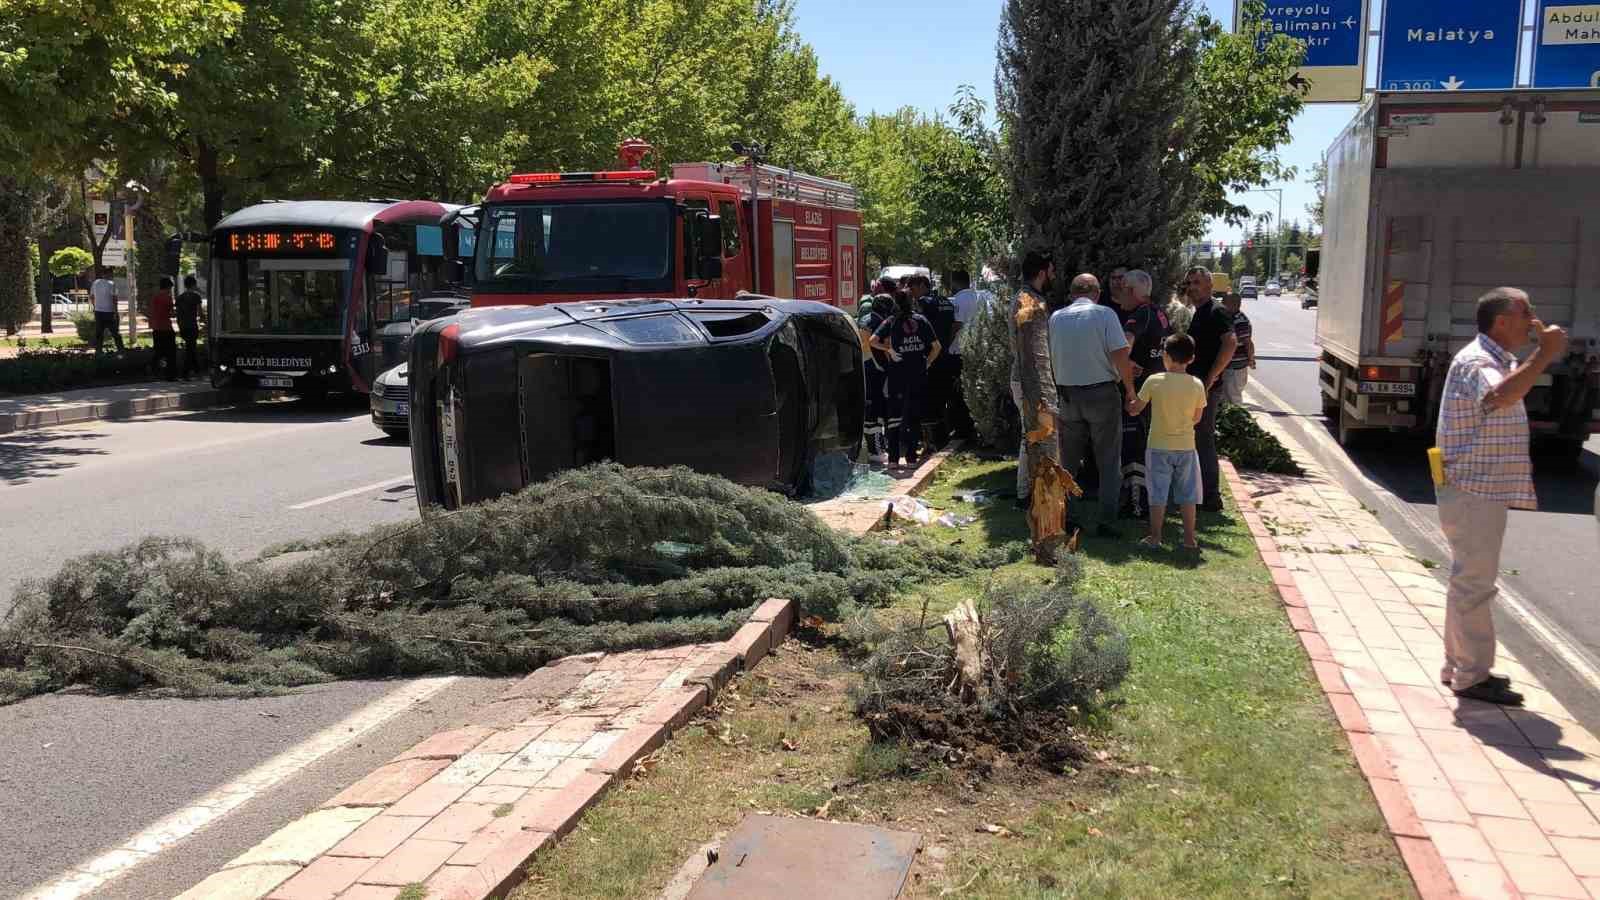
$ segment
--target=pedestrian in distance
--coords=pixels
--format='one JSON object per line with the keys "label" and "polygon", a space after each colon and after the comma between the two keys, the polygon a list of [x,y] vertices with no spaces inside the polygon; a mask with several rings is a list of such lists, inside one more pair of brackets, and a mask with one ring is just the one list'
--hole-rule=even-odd
{"label": "pedestrian in distance", "polygon": [[1205,414],[1208,403],[1207,392],[1201,382],[1186,371],[1195,354],[1195,342],[1186,334],[1168,336],[1163,345],[1163,372],[1152,375],[1145,380],[1128,408],[1130,415],[1140,415],[1148,407],[1151,413],[1151,426],[1146,453],[1146,476],[1150,491],[1150,531],[1140,544],[1150,548],[1161,548],[1167,506],[1178,505],[1183,524],[1183,548],[1193,554],[1199,551],[1196,530],[1197,506],[1202,498],[1199,458],[1196,449],[1196,427]]}
{"label": "pedestrian in distance", "polygon": [[[1551,364],[1563,359],[1569,342],[1565,330],[1539,321],[1526,291],[1503,286],[1485,293],[1476,303],[1477,337],[1454,356],[1447,375],[1436,429],[1442,472],[1435,475],[1439,520],[1452,553],[1444,631],[1445,657],[1440,679],[1459,697],[1512,706],[1522,705],[1523,696],[1511,688],[1510,678],[1491,673],[1497,647],[1490,602],[1495,598],[1508,510],[1537,508],[1529,449],[1530,432],[1524,399]],[[1519,363],[1515,354],[1532,340],[1538,347],[1529,359]]]}
{"label": "pedestrian in distance", "polygon": [[1233,330],[1233,319],[1224,306],[1212,297],[1213,282],[1210,272],[1202,266],[1189,269],[1185,281],[1185,300],[1194,312],[1188,331],[1195,343],[1195,355],[1187,370],[1206,386],[1208,400],[1206,414],[1195,428],[1196,446],[1201,468],[1203,500],[1200,509],[1210,512],[1221,512],[1220,474],[1215,433],[1216,416],[1223,401],[1222,378],[1236,351],[1238,342]]}
{"label": "pedestrian in distance", "polygon": [[895,296],[895,314],[881,325],[871,341],[871,346],[888,356],[887,395],[889,408],[888,463],[891,468],[898,468],[908,462],[914,464],[919,460],[918,443],[922,412],[931,367],[935,364],[942,350],[931,323],[916,311],[910,293],[902,292]]}
{"label": "pedestrian in distance", "polygon": [[[1146,379],[1163,370],[1164,342],[1171,329],[1163,311],[1152,302],[1153,277],[1145,270],[1135,269],[1125,273],[1118,307],[1124,332],[1131,346],[1131,359],[1135,391],[1141,387]],[[1149,507],[1146,461],[1147,438],[1150,425],[1148,415],[1130,415],[1124,410],[1123,425],[1121,512],[1128,518],[1143,520]]]}
{"label": "pedestrian in distance", "polygon": [[203,314],[204,298],[197,290],[197,278],[190,274],[184,278],[184,291],[178,295],[175,302],[178,331],[184,345],[184,355],[180,374],[185,381],[201,370],[197,354],[200,321]]}
{"label": "pedestrian in distance", "polygon": [[[857,323],[863,346],[863,362],[866,415],[863,428],[869,461],[876,464],[883,464],[888,461],[886,441],[886,423],[888,416],[887,383],[888,355],[872,347],[871,340],[881,326],[892,318],[895,310],[893,290],[872,295]],[[887,285],[880,284],[878,288],[893,287],[891,282]]]}
{"label": "pedestrian in distance", "polygon": [[[926,399],[923,412],[925,446],[940,448],[949,440],[948,414],[951,398],[955,391],[958,371],[952,364],[957,359],[950,351],[941,354],[930,371]],[[930,277],[919,273],[911,278],[911,293],[918,313],[929,321],[940,345],[948,350],[953,346],[956,320],[956,308],[951,300],[933,289]]]}
{"label": "pedestrian in distance", "polygon": [[967,403],[961,378],[962,370],[962,334],[976,318],[980,310],[993,301],[993,295],[973,289],[970,273],[964,269],[955,269],[949,277],[955,292],[949,300],[954,308],[954,319],[948,353],[951,384],[946,420],[951,434],[964,440],[972,440],[976,435],[975,425]]}
{"label": "pedestrian in distance", "polygon": [[1238,292],[1228,292],[1223,299],[1223,304],[1233,318],[1233,330],[1237,343],[1237,348],[1223,376],[1223,400],[1234,405],[1243,405],[1243,394],[1249,378],[1249,371],[1256,368],[1256,360],[1252,325],[1248,317],[1241,309],[1242,297]]}
{"label": "pedestrian in distance", "polygon": [[1099,304],[1100,284],[1093,274],[1080,274],[1070,283],[1070,304],[1052,314],[1049,323],[1050,360],[1058,398],[1061,465],[1076,479],[1087,455],[1092,454],[1100,473],[1098,495],[1101,516],[1095,532],[1102,537],[1120,537],[1114,523],[1119,511],[1122,449],[1123,409],[1135,396],[1131,363],[1131,349],[1117,312]]}
{"label": "pedestrian in distance", "polygon": [[162,276],[159,281],[158,291],[151,298],[147,314],[152,336],[154,351],[150,366],[152,374],[158,374],[164,367],[167,380],[178,381],[178,365],[176,335],[173,324],[174,302],[172,292],[175,282],[169,277]]}
{"label": "pedestrian in distance", "polygon": [[102,267],[97,270],[97,277],[92,283],[90,289],[95,325],[93,345],[97,357],[101,352],[105,334],[109,331],[114,341],[117,353],[122,354],[124,350],[118,323],[118,298],[114,284],[107,276],[107,270]]}

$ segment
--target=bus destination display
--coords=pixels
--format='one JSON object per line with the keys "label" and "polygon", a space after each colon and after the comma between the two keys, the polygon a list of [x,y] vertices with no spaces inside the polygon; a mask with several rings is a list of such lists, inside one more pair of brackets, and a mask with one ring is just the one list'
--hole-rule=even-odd
{"label": "bus destination display", "polygon": [[224,248],[229,255],[281,256],[336,256],[340,251],[338,234],[332,230],[320,229],[271,229],[267,230],[240,230],[227,233]]}

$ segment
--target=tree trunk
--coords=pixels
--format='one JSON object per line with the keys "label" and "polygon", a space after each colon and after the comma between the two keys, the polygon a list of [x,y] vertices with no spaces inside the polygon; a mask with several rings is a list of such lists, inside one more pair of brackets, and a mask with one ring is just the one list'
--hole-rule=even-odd
{"label": "tree trunk", "polygon": [[219,173],[216,150],[203,140],[197,140],[197,170],[202,187],[204,224],[207,230],[213,229],[223,216],[225,193]]}
{"label": "tree trunk", "polygon": [[8,335],[14,334],[32,315],[34,296],[29,248],[33,231],[34,191],[14,177],[0,176],[0,325]]}

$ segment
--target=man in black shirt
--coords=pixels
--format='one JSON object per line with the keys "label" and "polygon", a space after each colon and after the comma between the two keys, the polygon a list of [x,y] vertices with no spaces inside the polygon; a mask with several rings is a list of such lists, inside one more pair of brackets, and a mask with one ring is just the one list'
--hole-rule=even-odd
{"label": "man in black shirt", "polygon": [[1222,511],[1215,431],[1216,414],[1223,398],[1222,377],[1232,359],[1238,343],[1233,330],[1232,316],[1222,304],[1213,298],[1213,283],[1209,271],[1202,267],[1193,267],[1188,272],[1185,283],[1186,301],[1195,310],[1188,332],[1196,346],[1195,357],[1187,371],[1202,382],[1208,391],[1206,412],[1195,428],[1196,447],[1200,460],[1203,491],[1202,510],[1214,512]]}
{"label": "man in black shirt", "polygon": [[863,360],[865,399],[865,421],[863,430],[870,462],[881,464],[888,462],[885,429],[888,416],[886,387],[888,359],[886,354],[870,347],[870,341],[882,325],[894,314],[894,301],[891,293],[879,293],[871,297],[867,308],[860,317],[857,324],[866,353]]}
{"label": "man in black shirt", "polygon": [[[957,375],[951,354],[942,354],[929,372],[924,409],[924,442],[931,447],[942,446],[948,438],[947,410]],[[927,275],[917,274],[911,277],[911,293],[918,313],[929,322],[940,345],[946,348],[951,347],[955,328],[956,308],[949,298],[932,290],[931,280]]]}
{"label": "man in black shirt", "polygon": [[[1163,346],[1170,329],[1164,313],[1151,300],[1154,280],[1146,271],[1135,269],[1123,275],[1124,288],[1119,292],[1119,312],[1125,333],[1130,344],[1136,390],[1149,375],[1164,371]],[[1148,415],[1130,416],[1124,411],[1122,452],[1123,513],[1131,518],[1143,519],[1148,508],[1148,492],[1145,480],[1145,455],[1149,422]]]}
{"label": "man in black shirt", "polygon": [[182,364],[181,377],[187,380],[201,370],[197,356],[196,348],[199,334],[199,323],[205,298],[197,291],[197,279],[191,275],[184,278],[184,290],[175,299],[175,308],[179,335],[184,343],[184,356]]}

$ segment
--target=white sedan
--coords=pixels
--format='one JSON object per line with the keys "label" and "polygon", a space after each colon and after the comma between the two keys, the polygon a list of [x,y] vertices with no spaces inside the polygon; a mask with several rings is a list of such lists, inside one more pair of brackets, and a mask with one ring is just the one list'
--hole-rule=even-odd
{"label": "white sedan", "polygon": [[410,396],[408,377],[408,362],[380,373],[374,381],[369,398],[373,424],[391,438],[405,440],[409,433]]}

